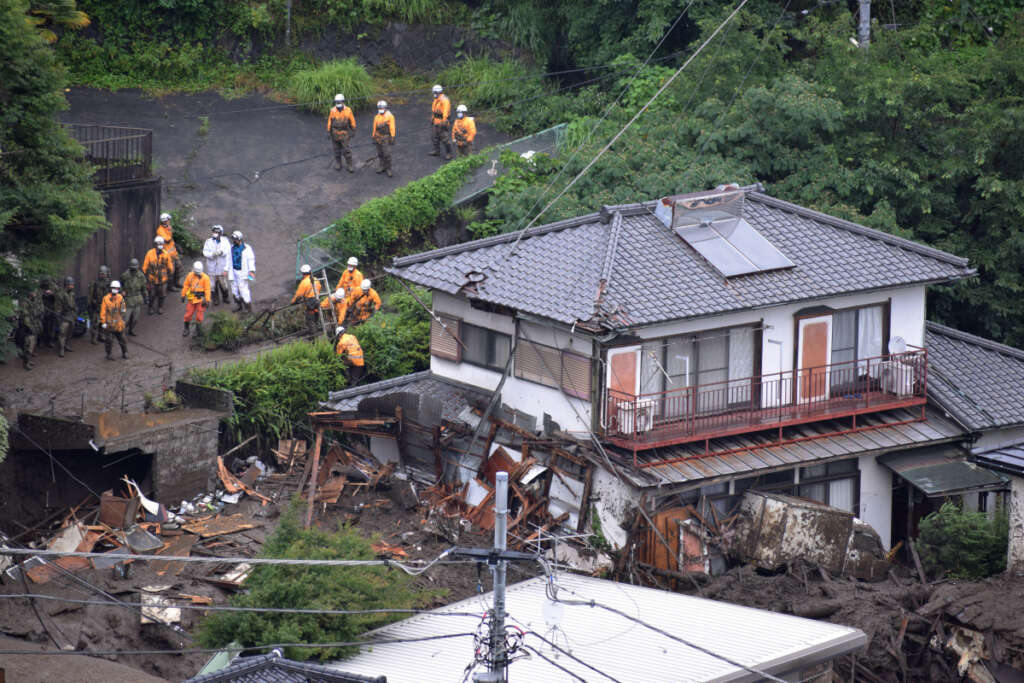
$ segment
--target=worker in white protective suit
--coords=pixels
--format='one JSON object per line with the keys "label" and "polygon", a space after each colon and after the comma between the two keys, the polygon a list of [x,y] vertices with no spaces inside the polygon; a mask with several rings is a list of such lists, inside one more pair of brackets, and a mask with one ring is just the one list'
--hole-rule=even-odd
{"label": "worker in white protective suit", "polygon": [[225,304],[231,302],[228,272],[231,252],[231,244],[227,237],[223,235],[223,226],[214,224],[211,229],[211,237],[204,242],[203,252],[205,263],[205,271],[211,280],[212,296],[212,305],[219,305],[222,299]]}
{"label": "worker in white protective suit", "polygon": [[251,247],[245,243],[242,232],[236,230],[232,234],[232,244],[229,259],[230,266],[228,274],[236,304],[235,312],[252,311],[250,286],[255,276],[255,262],[254,253]]}

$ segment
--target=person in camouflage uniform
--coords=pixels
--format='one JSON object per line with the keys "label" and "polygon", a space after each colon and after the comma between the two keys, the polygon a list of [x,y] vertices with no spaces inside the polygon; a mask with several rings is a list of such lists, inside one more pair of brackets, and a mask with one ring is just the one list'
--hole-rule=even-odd
{"label": "person in camouflage uniform", "polygon": [[146,276],[140,271],[138,258],[131,258],[129,268],[121,275],[121,281],[123,288],[123,294],[126,300],[127,309],[126,320],[127,336],[136,336],[135,327],[141,315],[142,304],[148,304],[148,297]]}
{"label": "person in camouflage uniform", "polygon": [[40,292],[36,290],[31,290],[24,299],[19,302],[18,321],[18,327],[16,335],[23,359],[23,367],[27,370],[31,370],[34,365],[31,359],[35,354],[35,349],[38,336],[42,330],[44,314]]}
{"label": "person in camouflage uniform", "polygon": [[38,344],[47,348],[53,348],[53,342],[56,336],[57,326],[57,318],[55,308],[55,293],[58,289],[52,278],[40,278],[39,287],[43,311],[42,328],[37,339]]}
{"label": "person in camouflage uniform", "polygon": [[63,358],[66,351],[72,351],[69,345],[69,341],[72,336],[77,315],[77,310],[74,291],[75,285],[74,278],[69,276],[64,279],[64,287],[54,292],[54,305],[58,326],[58,355]]}
{"label": "person in camouflage uniform", "polygon": [[104,335],[100,326],[99,316],[103,298],[108,294],[110,281],[109,268],[105,265],[100,265],[98,278],[90,286],[88,292],[88,308],[90,331],[90,343],[94,345],[103,340]]}

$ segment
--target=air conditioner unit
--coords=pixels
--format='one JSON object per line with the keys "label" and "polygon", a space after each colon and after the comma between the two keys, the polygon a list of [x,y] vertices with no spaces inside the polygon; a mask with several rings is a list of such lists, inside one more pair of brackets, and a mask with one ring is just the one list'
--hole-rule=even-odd
{"label": "air conditioner unit", "polygon": [[914,395],[915,379],[916,370],[914,366],[898,360],[883,361],[880,365],[880,383],[883,391],[894,394],[900,397],[908,397]]}
{"label": "air conditioner unit", "polygon": [[617,414],[619,429],[622,433],[645,432],[650,431],[653,427],[654,420],[655,400],[642,400],[629,403],[620,404],[617,409]]}

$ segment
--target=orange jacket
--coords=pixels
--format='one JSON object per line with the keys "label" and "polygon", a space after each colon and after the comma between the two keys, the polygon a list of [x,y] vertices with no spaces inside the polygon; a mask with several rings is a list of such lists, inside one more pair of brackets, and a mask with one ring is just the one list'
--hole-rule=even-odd
{"label": "orange jacket", "polygon": [[333,125],[337,126],[339,130],[349,130],[354,132],[356,128],[356,122],[350,107],[345,106],[340,111],[335,107],[331,107],[327,121],[327,132],[330,133]]}
{"label": "orange jacket", "polygon": [[339,355],[347,354],[348,361],[354,366],[364,366],[364,356],[363,351],[358,341],[353,334],[343,333],[336,344],[336,354]]}
{"label": "orange jacket", "polygon": [[376,142],[381,142],[388,133],[392,139],[396,136],[396,127],[394,115],[389,111],[385,111],[385,113],[375,115],[373,122],[372,138]]}
{"label": "orange jacket", "polygon": [[124,297],[119,293],[115,294],[111,292],[106,295],[103,299],[100,310],[100,320],[101,324],[107,324],[107,329],[117,332],[122,332],[124,329],[124,316],[127,311],[127,307]]}
{"label": "orange jacket", "polygon": [[313,278],[311,274],[303,276],[290,303],[294,304],[301,299],[315,298],[319,296],[321,289],[321,285],[319,281]]}
{"label": "orange jacket", "polygon": [[433,100],[431,109],[432,111],[431,120],[432,124],[436,125],[447,124],[450,114],[450,100],[446,95],[442,94]]}
{"label": "orange jacket", "polygon": [[164,247],[164,251],[171,256],[172,259],[178,256],[178,253],[173,238],[173,230],[168,226],[164,226],[162,223],[157,225],[156,235],[163,238],[165,242]]}
{"label": "orange jacket", "polygon": [[337,301],[332,298],[334,297],[326,297],[320,304],[320,308],[327,310],[333,305],[337,323],[341,324],[344,322],[347,311],[347,298]]}
{"label": "orange jacket", "polygon": [[382,303],[378,293],[372,288],[364,294],[360,288],[352,292],[346,302],[347,308],[351,310],[352,315],[356,322],[361,322],[367,320],[381,307]]}
{"label": "orange jacket", "polygon": [[471,117],[466,116],[460,119],[456,118],[452,128],[452,140],[458,144],[463,144],[472,143],[476,134],[475,120]]}
{"label": "orange jacket", "polygon": [[183,298],[192,303],[197,303],[204,300],[208,305],[211,300],[211,283],[208,275],[204,273],[196,273],[193,271],[187,275],[182,286],[181,294]]}
{"label": "orange jacket", "polygon": [[340,288],[345,290],[346,295],[351,294],[352,290],[359,288],[364,277],[358,268],[354,268],[350,270],[346,268],[341,275],[337,284],[336,289]]}
{"label": "orange jacket", "polygon": [[158,254],[155,247],[148,251],[144,259],[142,270],[147,277],[148,281],[153,284],[160,284],[168,282],[174,271],[174,267],[172,259],[166,250]]}

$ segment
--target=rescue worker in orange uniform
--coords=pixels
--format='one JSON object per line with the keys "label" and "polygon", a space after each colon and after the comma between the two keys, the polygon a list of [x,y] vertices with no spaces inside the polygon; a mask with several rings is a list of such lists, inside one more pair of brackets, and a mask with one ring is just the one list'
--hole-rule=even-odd
{"label": "rescue worker in orange uniform", "polygon": [[353,325],[366,321],[381,308],[382,302],[377,292],[372,287],[370,279],[363,279],[359,290],[351,294],[346,304],[347,308],[347,316]]}
{"label": "rescue worker in orange uniform", "polygon": [[115,280],[110,283],[110,292],[103,299],[100,311],[100,319],[101,327],[104,333],[104,341],[106,356],[106,360],[113,360],[111,353],[114,338],[116,338],[121,349],[123,359],[129,359],[124,331],[125,327],[125,317],[127,313],[127,303],[120,291],[121,286],[119,281]]}
{"label": "rescue worker in orange uniform", "polygon": [[355,172],[349,144],[350,140],[356,129],[356,122],[351,109],[345,105],[345,96],[340,93],[335,95],[334,102],[334,107],[330,110],[327,122],[327,132],[332,141],[336,170],[341,170],[343,156],[349,173]]}
{"label": "rescue worker in orange uniform", "polygon": [[346,269],[339,278],[336,289],[343,289],[347,298],[355,289],[359,288],[364,277],[358,267],[359,263],[357,258],[353,256],[348,259]]}
{"label": "rescue worker in orange uniform", "polygon": [[442,86],[438,84],[432,87],[433,99],[431,110],[431,121],[433,133],[432,138],[432,148],[431,156],[440,156],[440,144],[444,144],[446,152],[445,159],[449,161],[452,157],[449,138],[450,120],[450,100],[443,92]]}
{"label": "rescue worker in orange uniform", "polygon": [[468,111],[466,105],[461,104],[457,106],[456,115],[456,119],[452,129],[452,139],[456,144],[459,158],[472,155],[473,145],[473,141],[476,135],[476,129],[473,117],[468,116]]}
{"label": "rescue worker in orange uniform", "polygon": [[344,289],[339,287],[331,295],[327,297],[321,302],[320,307],[326,311],[333,307],[335,315],[335,319],[339,325],[344,323],[347,312],[347,307],[348,295]]}
{"label": "rescue worker in orange uniform", "polygon": [[203,272],[203,265],[201,261],[195,261],[191,272],[187,275],[183,284],[181,299],[187,304],[184,316],[184,327],[182,336],[187,337],[189,333],[190,320],[195,322],[193,336],[199,336],[201,324],[203,321],[205,309],[211,304],[211,283],[208,275]]}
{"label": "rescue worker in orange uniform", "polygon": [[173,237],[173,229],[171,225],[171,215],[168,213],[162,213],[160,217],[160,222],[156,231],[156,236],[163,238],[164,242],[164,250],[170,257],[173,264],[173,271],[167,287],[168,291],[176,291],[181,285],[181,265],[180,256],[177,250]]}
{"label": "rescue worker in orange uniform", "polygon": [[344,356],[349,366],[348,381],[349,385],[354,385],[363,377],[365,369],[364,364],[364,353],[358,341],[354,335],[345,332],[345,327],[339,325],[335,331],[337,339],[335,350],[338,356]]}
{"label": "rescue worker in orange uniform", "polygon": [[392,154],[391,147],[393,146],[396,134],[395,118],[388,109],[386,101],[380,100],[377,104],[378,114],[374,117],[371,135],[376,147],[379,166],[376,173],[385,173],[392,178]]}
{"label": "rescue worker in orange uniform", "polygon": [[311,336],[315,336],[317,322],[321,285],[319,281],[314,278],[311,272],[311,267],[307,264],[303,264],[300,269],[301,277],[291,303],[303,302],[305,306],[305,315],[307,331]]}
{"label": "rescue worker in orange uniform", "polygon": [[172,259],[166,251],[164,238],[157,236],[154,240],[154,247],[148,251],[144,259],[142,269],[147,278],[148,296],[148,314],[153,314],[153,305],[157,303],[157,314],[162,315],[162,310],[169,282],[175,270]]}

